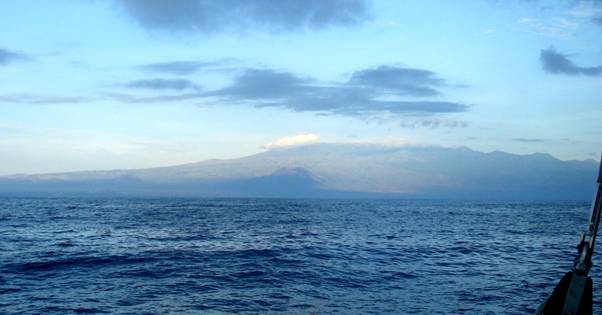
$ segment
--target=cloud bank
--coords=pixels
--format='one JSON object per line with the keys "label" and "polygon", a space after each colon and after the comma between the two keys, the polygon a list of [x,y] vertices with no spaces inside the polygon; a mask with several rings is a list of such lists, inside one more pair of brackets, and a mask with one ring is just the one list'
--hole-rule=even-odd
{"label": "cloud bank", "polygon": [[361,24],[371,18],[370,8],[365,0],[280,0],[276,1],[264,0],[222,0],[218,1],[208,0],[181,0],[175,1],[153,0],[119,0],[114,3],[121,7],[134,20],[145,29],[178,32],[216,33],[226,31],[245,31],[251,29],[262,29],[272,31],[291,31],[303,29],[315,30],[333,27],[345,27]]}
{"label": "cloud bank", "polygon": [[585,67],[577,66],[569,59],[567,55],[558,52],[552,47],[541,51],[540,58],[544,71],[554,74],[577,75],[594,76],[598,76],[602,75],[602,66]]}
{"label": "cloud bank", "polygon": [[434,100],[400,99],[400,95],[416,97],[433,96],[442,94],[435,87],[441,86],[443,81],[427,70],[401,68],[392,66],[382,66],[376,68],[364,70],[353,73],[349,81],[337,84],[326,84],[309,77],[302,77],[289,72],[266,69],[248,69],[234,79],[231,85],[219,90],[211,92],[207,95],[231,102],[244,103],[250,104],[256,107],[278,107],[300,112],[305,112],[309,111],[330,114],[337,114],[353,116],[379,114],[425,114],[463,112],[467,110],[469,106],[457,102]]}
{"label": "cloud bank", "polygon": [[[400,116],[421,117],[450,113],[466,112],[470,107],[463,103],[444,99],[443,89],[454,88],[434,72],[424,69],[410,68],[391,65],[382,65],[373,68],[361,69],[350,74],[348,79],[337,82],[324,82],[312,77],[299,75],[291,72],[266,68],[247,68],[230,77],[231,82],[220,88],[205,91],[193,81],[181,78],[155,78],[139,79],[115,85],[140,92],[135,93],[125,93],[118,91],[100,94],[97,98],[135,104],[181,102],[194,102],[219,106],[228,106],[234,104],[250,106],[257,108],[279,108],[297,112],[310,112],[322,115],[340,115],[356,117],[372,117],[387,118]],[[80,97],[54,97],[30,95],[2,95],[0,101],[18,103],[69,103],[84,102]],[[464,127],[466,123],[461,121],[436,119],[421,122],[422,127],[448,127],[452,128]],[[171,92],[168,94],[152,94],[148,92]],[[159,71],[167,69],[174,70],[169,66]]]}

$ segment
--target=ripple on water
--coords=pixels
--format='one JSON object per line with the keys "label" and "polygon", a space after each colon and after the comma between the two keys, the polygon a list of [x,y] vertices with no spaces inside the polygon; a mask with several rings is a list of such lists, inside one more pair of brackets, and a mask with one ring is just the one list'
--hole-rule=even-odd
{"label": "ripple on water", "polygon": [[[487,203],[375,200],[300,200],[238,199],[234,200],[152,199],[0,199],[0,314],[191,313],[262,313],[425,314],[530,314],[570,266],[578,229],[585,224],[586,203]],[[593,273],[596,297],[601,282],[594,266]],[[597,299],[594,308],[602,310]]]}

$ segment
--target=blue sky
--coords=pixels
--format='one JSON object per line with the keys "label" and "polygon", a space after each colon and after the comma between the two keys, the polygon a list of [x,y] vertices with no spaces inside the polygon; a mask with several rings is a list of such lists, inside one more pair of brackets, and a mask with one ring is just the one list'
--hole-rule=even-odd
{"label": "blue sky", "polygon": [[602,1],[380,1],[356,0],[210,1],[154,1],[148,0],[100,1],[31,1],[0,1],[0,174],[27,173],[162,166],[214,158],[240,157],[276,147],[311,142],[357,142],[422,145],[463,146],[482,151],[500,150],[517,153],[548,152],[562,159],[597,159],[602,149],[602,99]]}

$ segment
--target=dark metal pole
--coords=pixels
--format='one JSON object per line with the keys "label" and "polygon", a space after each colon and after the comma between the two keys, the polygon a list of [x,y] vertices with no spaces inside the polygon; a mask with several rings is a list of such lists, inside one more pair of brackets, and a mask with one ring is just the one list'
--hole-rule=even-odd
{"label": "dark metal pole", "polygon": [[592,206],[587,230],[583,232],[577,249],[579,253],[575,261],[571,272],[567,272],[562,278],[550,297],[538,308],[535,314],[552,315],[592,315],[592,290],[593,286],[591,278],[588,275],[592,265],[591,259],[593,255],[602,209],[602,157],[597,180],[597,187]]}
{"label": "dark metal pole", "polygon": [[595,245],[595,241],[597,234],[602,208],[602,158],[597,181],[597,188],[592,205],[588,227],[587,231],[582,236],[579,245],[577,247],[580,253],[576,260],[573,268],[576,273],[587,276],[591,267],[591,258],[592,258]]}

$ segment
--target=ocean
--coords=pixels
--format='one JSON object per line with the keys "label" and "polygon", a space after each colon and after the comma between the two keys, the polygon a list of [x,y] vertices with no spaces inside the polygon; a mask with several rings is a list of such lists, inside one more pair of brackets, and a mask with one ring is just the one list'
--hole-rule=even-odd
{"label": "ocean", "polygon": [[[1,198],[0,206],[0,314],[219,314],[226,313],[259,314],[532,314],[572,264],[580,232],[586,225],[590,205],[586,202],[483,202],[380,200],[242,199],[143,199]],[[591,274],[594,281],[594,310],[602,315],[602,268],[596,255]]]}

